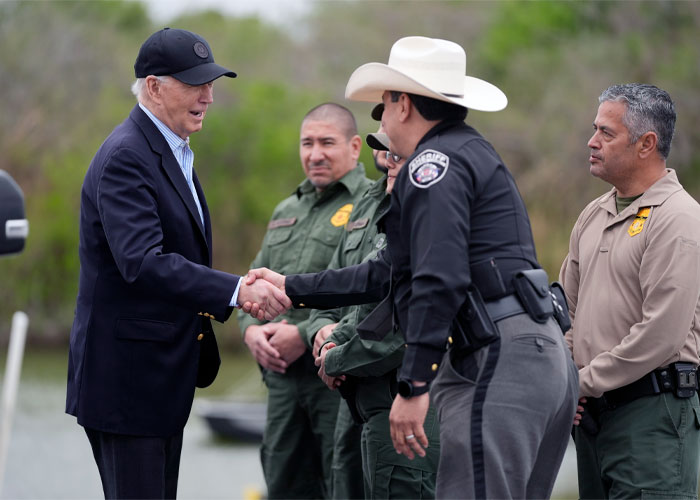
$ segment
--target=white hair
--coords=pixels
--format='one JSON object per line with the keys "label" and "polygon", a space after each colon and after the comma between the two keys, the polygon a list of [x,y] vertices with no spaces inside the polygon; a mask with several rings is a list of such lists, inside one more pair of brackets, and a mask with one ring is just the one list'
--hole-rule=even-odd
{"label": "white hair", "polygon": [[[135,82],[131,85],[131,91],[140,103],[143,97],[146,85],[145,86],[146,77],[142,78],[137,78]],[[166,82],[173,77],[167,76],[157,76],[153,75],[161,82]]]}

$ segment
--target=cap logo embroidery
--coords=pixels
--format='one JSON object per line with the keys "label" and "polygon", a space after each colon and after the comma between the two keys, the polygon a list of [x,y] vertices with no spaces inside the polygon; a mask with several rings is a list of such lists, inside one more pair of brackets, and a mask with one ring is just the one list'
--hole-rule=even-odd
{"label": "cap logo embroidery", "polygon": [[345,225],[349,221],[353,208],[353,204],[346,204],[337,210],[337,212],[332,216],[330,220],[331,224],[335,227],[340,227]]}
{"label": "cap logo embroidery", "polygon": [[204,43],[198,41],[193,45],[193,49],[196,55],[201,58],[205,59],[209,57],[209,52],[207,48]]}
{"label": "cap logo embroidery", "polygon": [[442,153],[431,149],[427,149],[409,163],[409,176],[412,183],[419,188],[427,188],[441,180],[446,174],[449,164],[449,157]]}
{"label": "cap logo embroidery", "polygon": [[628,229],[628,233],[630,236],[634,236],[642,232],[645,222],[648,218],[650,214],[650,208],[640,208],[634,220]]}

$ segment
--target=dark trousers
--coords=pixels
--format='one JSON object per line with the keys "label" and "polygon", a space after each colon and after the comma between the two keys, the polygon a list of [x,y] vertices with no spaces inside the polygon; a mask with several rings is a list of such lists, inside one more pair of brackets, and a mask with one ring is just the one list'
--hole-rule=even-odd
{"label": "dark trousers", "polygon": [[446,355],[429,393],[439,415],[440,435],[440,456],[436,488],[436,498],[459,498],[538,499],[549,498],[568,443],[578,397],[578,373],[558,326],[551,320],[545,324],[536,323],[523,313],[497,322],[500,335],[499,340],[463,358]]}
{"label": "dark trousers", "polygon": [[671,392],[641,398],[614,409],[601,411],[598,420],[600,429],[597,435],[591,435],[575,426],[575,440],[577,456],[579,495],[582,499],[647,498],[698,499],[698,471],[700,467],[700,403],[696,394],[689,398],[677,398]]}
{"label": "dark trousers", "polygon": [[101,478],[105,499],[176,499],[180,459],[182,444],[182,431],[172,437],[147,437],[116,434],[84,428],[90,442]]}

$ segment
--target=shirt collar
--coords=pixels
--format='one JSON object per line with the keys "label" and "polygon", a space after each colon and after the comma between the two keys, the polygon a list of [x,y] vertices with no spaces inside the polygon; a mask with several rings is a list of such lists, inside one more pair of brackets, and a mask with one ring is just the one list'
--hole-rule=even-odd
{"label": "shirt collar", "polygon": [[189,146],[189,137],[183,139],[176,134],[152,113],[149,109],[139,102],[138,105],[157,127],[166,140],[173,153],[177,150],[186,146]]}
{"label": "shirt collar", "polygon": [[[661,205],[674,193],[682,189],[682,186],[678,180],[675,170],[668,168],[666,170],[667,174],[660,179],[646,190],[642,195],[633,202],[619,214],[626,217],[632,214],[636,214],[639,207],[647,207]],[[618,215],[616,210],[615,199],[617,191],[614,187],[598,202],[600,206],[615,216]]]}
{"label": "shirt collar", "polygon": [[[363,180],[365,177],[365,170],[364,165],[360,162],[358,162],[357,166],[344,175],[344,176],[337,181],[327,186],[321,194],[332,192],[340,186],[344,187],[353,196],[357,194],[358,190],[364,187]],[[296,193],[298,197],[315,191],[315,187],[312,185],[310,180],[306,179],[297,187]]]}

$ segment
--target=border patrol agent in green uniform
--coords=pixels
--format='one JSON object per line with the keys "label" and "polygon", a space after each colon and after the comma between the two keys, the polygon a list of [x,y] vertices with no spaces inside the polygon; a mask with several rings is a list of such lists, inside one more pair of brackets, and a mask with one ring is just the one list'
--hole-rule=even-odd
{"label": "border patrol agent in green uniform", "polygon": [[[355,420],[362,423],[362,467],[365,498],[434,498],[439,454],[439,428],[434,409],[429,410],[424,427],[431,445],[426,456],[412,461],[396,453],[393,447],[389,427],[389,414],[396,391],[396,370],[402,363],[405,341],[400,331],[390,332],[382,341],[364,340],[357,335],[356,325],[374,309],[376,303],[328,310],[315,310],[311,313],[309,330],[319,330],[327,324],[336,325],[322,348],[322,371],[328,384],[337,385],[345,399],[340,405],[336,426],[333,477],[345,477],[345,484],[352,486],[353,472],[352,449],[348,450],[348,435],[356,432]],[[388,175],[376,181],[357,205],[329,267],[330,269],[345,267],[376,258],[378,252],[386,247],[386,235],[378,230],[377,223],[389,209],[391,188],[396,175],[403,164],[403,159],[389,154],[387,158]],[[388,140],[384,134],[370,134],[367,138],[368,145],[382,154],[388,149]],[[340,490],[338,498],[358,498],[358,493],[349,488],[344,491]]]}
{"label": "border patrol agent in green uniform", "polygon": [[[309,332],[307,326],[310,311],[298,309],[282,314],[276,323],[262,323],[240,313],[239,324],[246,343],[261,367],[268,392],[268,412],[261,454],[261,460],[269,498],[328,498],[330,491],[330,469],[333,447],[333,436],[339,400],[338,394],[328,390],[318,376],[310,350],[315,332]],[[319,271],[327,267],[355,204],[372,182],[365,177],[364,167],[357,164],[362,143],[352,113],[340,105],[328,103],[312,109],[303,120],[301,130],[300,155],[307,178],[290,197],[284,200],[275,208],[260,250],[251,267],[265,266],[282,273],[299,273]]]}

